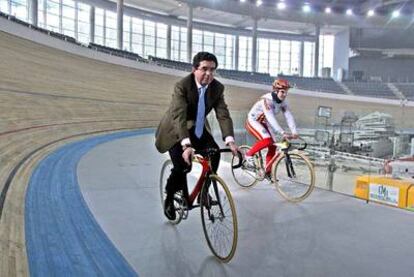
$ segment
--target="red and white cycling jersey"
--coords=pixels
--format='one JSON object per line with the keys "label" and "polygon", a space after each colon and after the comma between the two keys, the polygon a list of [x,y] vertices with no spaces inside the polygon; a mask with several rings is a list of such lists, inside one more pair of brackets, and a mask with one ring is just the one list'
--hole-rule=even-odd
{"label": "red and white cycling jersey", "polygon": [[262,96],[253,106],[249,112],[247,118],[247,126],[251,131],[255,131],[259,133],[257,136],[260,134],[260,139],[270,137],[270,135],[274,136],[274,134],[269,134],[270,128],[271,128],[273,132],[283,134],[284,131],[279,124],[276,119],[276,115],[282,111],[286,119],[288,125],[292,133],[297,134],[296,125],[293,116],[289,109],[288,104],[285,99],[282,103],[277,103],[273,98],[271,93],[267,93]]}

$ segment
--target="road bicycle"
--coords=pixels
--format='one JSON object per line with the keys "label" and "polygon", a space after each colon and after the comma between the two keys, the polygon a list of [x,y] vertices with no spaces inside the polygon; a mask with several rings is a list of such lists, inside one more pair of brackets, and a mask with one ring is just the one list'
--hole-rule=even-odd
{"label": "road bicycle", "polygon": [[[237,216],[233,199],[229,190],[223,179],[218,176],[212,169],[211,162],[211,157],[220,152],[231,152],[231,149],[215,149],[213,148],[200,151],[195,151],[193,161],[202,165],[202,171],[190,195],[187,188],[183,188],[174,194],[174,203],[176,215],[176,220],[169,220],[173,224],[178,224],[183,220],[188,218],[189,211],[200,206],[202,225],[205,237],[208,245],[213,254],[222,262],[228,262],[233,258],[237,246],[238,230]],[[165,188],[166,183],[172,169],[173,165],[171,160],[166,160],[162,166],[160,178],[160,189],[161,203],[164,210],[164,202],[167,195]],[[239,162],[233,167],[241,167],[242,163],[242,156],[240,152],[238,156]],[[198,199],[199,204],[193,203]]]}
{"label": "road bicycle", "polygon": [[[306,155],[303,151],[308,145],[303,139],[299,139],[301,147],[297,147],[289,141],[285,140],[279,143],[275,143],[277,150],[275,154],[270,161],[271,169],[271,174],[265,173],[265,166],[263,158],[266,156],[265,149],[258,152],[254,155],[255,166],[253,169],[246,166],[245,163],[239,168],[232,168],[232,172],[234,179],[238,185],[247,188],[255,185],[258,181],[262,181],[266,179],[275,185],[280,194],[287,200],[291,202],[299,202],[308,197],[314,188],[315,184],[315,172],[312,164]],[[244,155],[251,147],[243,144],[239,149]],[[232,164],[237,160],[233,159]]]}

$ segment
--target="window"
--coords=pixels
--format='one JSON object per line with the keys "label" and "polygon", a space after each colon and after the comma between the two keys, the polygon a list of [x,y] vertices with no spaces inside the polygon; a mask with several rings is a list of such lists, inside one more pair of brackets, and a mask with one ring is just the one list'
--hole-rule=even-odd
{"label": "window", "polygon": [[304,63],[303,76],[306,77],[313,77],[314,75],[314,53],[315,43],[311,42],[304,42]]}
{"label": "window", "polygon": [[56,32],[60,32],[60,11],[59,4],[58,0],[47,0],[47,14],[46,23],[47,21],[46,28],[48,29]]}
{"label": "window", "polygon": [[332,35],[321,35],[319,38],[319,72],[322,72],[322,68],[327,67],[331,68],[332,70],[333,65],[333,61],[334,41],[334,36]]}
{"label": "window", "polygon": [[147,57],[150,55],[153,56],[155,56],[155,33],[156,31],[154,22],[145,20],[144,23],[144,56]]}
{"label": "window", "polygon": [[69,36],[74,37],[75,37],[75,2],[74,2],[70,0],[62,0],[62,33]]}
{"label": "window", "polygon": [[132,47],[132,51],[142,56],[143,56],[143,20],[136,18],[132,18],[132,41],[131,45]]}
{"label": "window", "polygon": [[89,18],[90,14],[90,6],[86,4],[79,2],[77,3],[78,21],[78,33],[77,38],[79,42],[85,43],[89,43],[90,39],[89,35],[90,31],[90,22]]}
{"label": "window", "polygon": [[95,8],[95,41],[93,41],[97,44],[104,45],[104,11],[103,9]]}
{"label": "window", "polygon": [[290,74],[293,75],[299,75],[300,73],[300,48],[301,42],[299,41],[292,41],[291,44],[291,61]]}
{"label": "window", "polygon": [[0,0],[0,11],[4,13],[9,13],[8,2],[7,0]]}
{"label": "window", "polygon": [[291,41],[283,40],[281,40],[281,44],[280,53],[281,57],[280,58],[280,73],[287,75],[291,74]]}
{"label": "window", "polygon": [[167,30],[168,26],[166,24],[158,23],[156,25],[156,31],[157,35],[156,40],[156,56],[162,58],[167,58]]}
{"label": "window", "polygon": [[104,45],[113,48],[117,48],[117,14],[113,12],[106,10],[105,13],[105,26],[104,41]]}
{"label": "window", "polygon": [[257,71],[260,72],[267,73],[269,70],[269,40],[267,39],[263,39],[259,38],[257,41],[257,52],[258,64]]}
{"label": "window", "polygon": [[28,5],[26,0],[10,0],[10,9],[11,7],[10,14],[12,15],[19,19],[26,21],[28,21]]}
{"label": "window", "polygon": [[269,59],[269,74],[273,76],[277,76],[280,71],[280,40],[270,40]]}
{"label": "window", "polygon": [[253,38],[249,37],[240,36],[239,39],[239,68],[236,70],[247,71],[251,71],[251,59],[252,39]]}

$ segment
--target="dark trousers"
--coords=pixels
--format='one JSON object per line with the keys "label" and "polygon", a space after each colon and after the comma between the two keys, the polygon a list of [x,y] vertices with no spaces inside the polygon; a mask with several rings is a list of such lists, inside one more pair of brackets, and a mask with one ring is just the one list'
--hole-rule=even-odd
{"label": "dark trousers", "polygon": [[[186,175],[190,167],[184,160],[182,157],[183,150],[182,147],[181,142],[177,142],[169,151],[169,153],[174,167],[173,168],[169,177],[167,181],[166,188],[167,193],[168,197],[172,197],[175,192],[179,190],[183,189],[187,192],[187,180]],[[201,137],[202,138],[197,138],[194,133],[195,128],[194,127],[189,130],[190,135],[190,139],[193,148],[197,150],[201,150],[209,148],[219,149],[219,147],[210,134],[205,128]],[[220,153],[218,153],[211,158],[212,169],[215,173],[218,168],[220,160]]]}

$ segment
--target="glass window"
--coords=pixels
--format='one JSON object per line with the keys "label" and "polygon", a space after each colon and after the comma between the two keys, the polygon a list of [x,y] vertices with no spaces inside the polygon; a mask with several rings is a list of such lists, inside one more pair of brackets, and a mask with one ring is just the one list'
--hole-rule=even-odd
{"label": "glass window", "polygon": [[131,17],[129,16],[124,15],[123,18],[123,49],[128,51],[132,51],[131,48],[130,40],[131,30]]}
{"label": "glass window", "polygon": [[132,18],[132,40],[131,45],[132,49],[131,51],[143,56],[143,20],[136,18]]}
{"label": "glass window", "polygon": [[74,37],[75,37],[75,20],[74,22],[75,16],[75,2],[74,2],[70,0],[62,0],[62,33],[69,36]]}
{"label": "glass window", "polygon": [[281,48],[280,55],[281,53],[280,64],[280,72],[283,74],[288,75],[292,73],[290,72],[291,66],[291,41],[283,40],[281,40]]}
{"label": "glass window", "polygon": [[252,43],[252,39],[253,38],[249,37],[240,36],[239,39],[239,66],[238,70],[245,71],[251,71],[251,55]]}
{"label": "glass window", "polygon": [[28,5],[26,0],[10,0],[11,8],[10,14],[21,20],[28,21]]}
{"label": "glass window", "polygon": [[270,40],[269,51],[269,74],[273,76],[277,76],[279,74],[280,70],[280,40]]}
{"label": "glass window", "polygon": [[9,13],[8,5],[8,1],[6,0],[0,0],[0,11],[2,11],[4,13]]}
{"label": "glass window", "polygon": [[104,33],[104,11],[103,9],[95,8],[95,43],[98,44],[104,45],[104,39],[103,41]]}
{"label": "glass window", "polygon": [[226,46],[225,61],[224,68],[229,69],[234,69],[234,41],[235,37],[231,35],[226,35]]}
{"label": "glass window", "polygon": [[290,74],[293,75],[299,75],[300,71],[300,44],[302,44],[298,41],[292,41],[291,44],[291,63]]}
{"label": "glass window", "polygon": [[46,28],[53,31],[58,32],[60,31],[59,24],[60,26],[60,15],[59,2],[48,0],[47,1],[47,24]]}
{"label": "glass window", "polygon": [[[333,65],[333,61],[334,41],[334,36],[332,35],[321,35],[319,38],[319,73],[323,72],[322,71],[322,68],[327,67],[328,67],[332,69]],[[321,74],[318,75],[321,76]]]}
{"label": "glass window", "polygon": [[258,67],[258,72],[260,72],[267,73],[269,70],[269,41],[270,40],[266,39],[259,38],[257,41],[257,49]]}
{"label": "glass window", "polygon": [[[44,13],[46,2],[46,0],[38,0],[38,26],[41,27],[45,28],[45,22]],[[3,0],[0,0],[0,4],[1,2]],[[7,4],[7,1],[6,2]]]}
{"label": "glass window", "polygon": [[205,51],[213,53],[214,51],[214,33],[210,32],[204,31],[203,36],[204,34],[204,38],[203,51]]}
{"label": "glass window", "polygon": [[77,3],[78,15],[78,34],[77,38],[79,42],[85,43],[89,43],[90,39],[89,35],[90,29],[90,23],[89,19],[90,13],[90,6],[86,4],[79,2]]}
{"label": "glass window", "polygon": [[105,44],[103,45],[113,48],[117,48],[117,17],[116,13],[106,10],[105,13],[105,34],[104,38],[105,40]]}
{"label": "glass window", "polygon": [[192,42],[193,42],[192,49],[192,56],[196,55],[199,52],[203,51],[203,31],[195,29],[193,29],[193,33]]}
{"label": "glass window", "polygon": [[157,23],[156,26],[157,30],[156,49],[156,56],[162,58],[167,58],[167,25],[162,23]]}
{"label": "glass window", "polygon": [[145,33],[144,42],[144,56],[146,57],[150,55],[153,56],[155,56],[155,24],[154,22],[145,20],[144,23],[144,35]]}
{"label": "glass window", "polygon": [[306,77],[313,77],[314,75],[314,53],[315,43],[311,42],[304,42],[304,63],[303,76]]}

